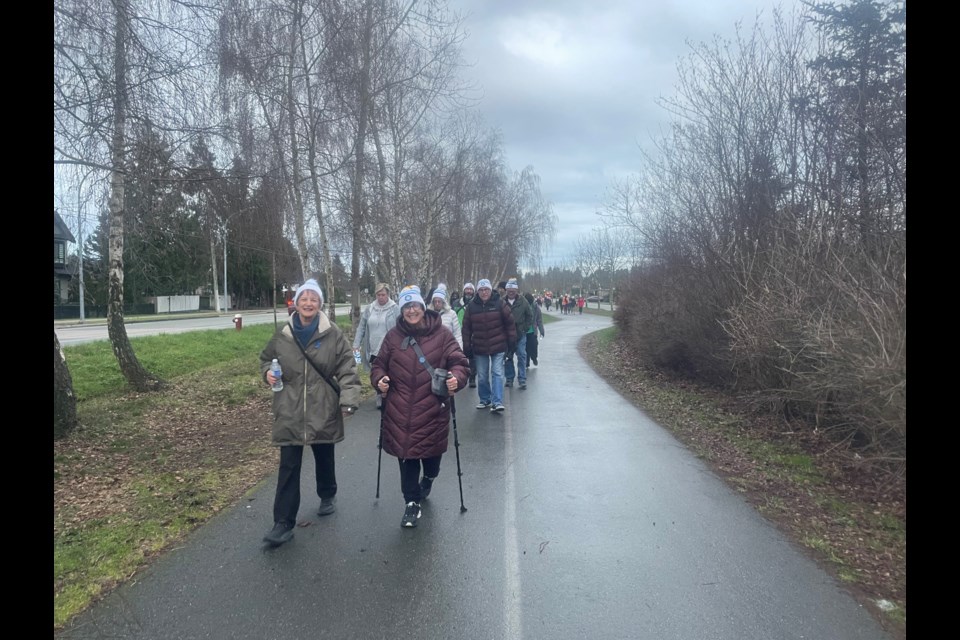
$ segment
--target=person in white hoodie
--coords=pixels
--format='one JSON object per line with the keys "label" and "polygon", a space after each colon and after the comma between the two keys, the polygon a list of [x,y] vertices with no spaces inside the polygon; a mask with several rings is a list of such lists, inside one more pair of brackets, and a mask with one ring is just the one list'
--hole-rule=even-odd
{"label": "person in white hoodie", "polygon": [[451,332],[462,350],[463,346],[462,332],[457,313],[451,309],[448,303],[446,285],[440,282],[434,290],[432,294],[431,304],[434,310],[440,314],[443,325],[447,327]]}
{"label": "person in white hoodie", "polygon": [[386,283],[378,283],[375,290],[376,300],[366,307],[361,316],[353,343],[353,350],[355,354],[362,351],[368,364],[373,362],[388,331],[395,326],[400,315],[400,308],[396,302],[389,297],[390,289]]}

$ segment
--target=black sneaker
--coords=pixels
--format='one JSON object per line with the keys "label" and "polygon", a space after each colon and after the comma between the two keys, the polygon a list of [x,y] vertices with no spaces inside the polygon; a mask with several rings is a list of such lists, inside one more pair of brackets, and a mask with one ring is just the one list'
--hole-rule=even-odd
{"label": "black sneaker", "polygon": [[524,390],[527,388],[526,382],[520,382],[519,385],[519,389]]}
{"label": "black sneaker", "polygon": [[469,388],[476,388],[476,378],[474,377],[470,377],[468,383]]}
{"label": "black sneaker", "polygon": [[505,382],[505,388],[510,388],[514,385],[513,384],[512,380],[509,380]]}
{"label": "black sneaker", "polygon": [[421,515],[421,509],[419,504],[415,502],[408,502],[406,505],[405,512],[402,519],[401,526],[404,527],[417,527],[417,522]]}
{"label": "black sneaker", "polygon": [[275,547],[283,544],[289,541],[293,536],[293,525],[289,523],[276,523],[271,531],[263,537],[263,541]]}
{"label": "black sneaker", "polygon": [[487,402],[480,401],[476,406],[477,409],[484,409],[488,408],[492,406],[491,403]]}
{"label": "black sneaker", "polygon": [[322,498],[320,506],[317,512],[318,515],[321,516],[329,515],[335,512],[336,508],[336,499],[334,496],[329,498]]}
{"label": "black sneaker", "polygon": [[490,409],[492,413],[501,413],[505,410],[505,406],[502,403],[498,403],[494,405]]}
{"label": "black sneaker", "polygon": [[433,482],[435,478],[431,478],[424,476],[420,481],[421,494],[422,498],[427,498],[431,491]]}
{"label": "black sneaker", "polygon": [[534,366],[538,366],[538,362],[537,358],[532,358],[532,363]]}

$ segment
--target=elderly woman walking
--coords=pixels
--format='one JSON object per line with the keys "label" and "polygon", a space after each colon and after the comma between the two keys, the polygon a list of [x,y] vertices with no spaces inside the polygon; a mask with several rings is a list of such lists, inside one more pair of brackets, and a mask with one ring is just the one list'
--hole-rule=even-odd
{"label": "elderly woman walking", "polygon": [[272,386],[277,382],[270,365],[275,358],[281,366],[282,388],[273,394],[273,416],[272,443],[280,448],[279,473],[273,511],[274,527],[263,539],[272,546],[279,546],[292,538],[300,503],[300,475],[304,446],[310,445],[315,459],[317,493],[320,500],[318,515],[328,515],[334,513],[337,488],[335,470],[334,445],[344,439],[344,416],[351,416],[358,406],[361,385],[349,344],[340,329],[322,312],[323,293],[316,281],[311,278],[298,288],[294,297],[295,311],[284,326],[276,332],[260,354],[260,370],[267,384]]}
{"label": "elderly woman walking", "polygon": [[[384,340],[379,353],[372,365],[371,382],[385,396],[381,437],[383,450],[398,458],[405,509],[401,527],[416,527],[421,514],[421,501],[429,495],[440,468],[441,457],[448,447],[451,398],[446,397],[464,386],[468,377],[468,362],[453,335],[443,324],[438,312],[427,309],[418,287],[407,287],[400,294],[401,318]],[[445,369],[449,372],[445,383],[446,395],[438,395],[433,385],[433,369]]]}
{"label": "elderly woman walking", "polygon": [[389,297],[390,289],[386,283],[378,283],[375,290],[376,300],[368,305],[361,315],[353,343],[353,349],[355,353],[364,352],[366,363],[371,363],[376,356],[387,332],[395,326],[400,314],[399,306]]}
{"label": "elderly woman walking", "polygon": [[462,350],[463,344],[461,326],[456,312],[452,310],[447,301],[447,292],[445,284],[440,283],[432,293],[431,303],[432,309],[439,314],[443,323],[451,332]]}

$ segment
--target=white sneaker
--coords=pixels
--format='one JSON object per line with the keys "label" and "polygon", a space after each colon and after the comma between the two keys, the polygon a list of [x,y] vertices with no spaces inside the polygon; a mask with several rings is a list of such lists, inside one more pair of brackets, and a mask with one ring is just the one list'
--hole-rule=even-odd
{"label": "white sneaker", "polygon": [[486,403],[481,401],[476,405],[476,409],[484,409],[486,408],[491,407],[491,403]]}
{"label": "white sneaker", "polygon": [[492,413],[500,413],[504,411],[505,407],[502,403],[498,403],[494,405],[490,409]]}

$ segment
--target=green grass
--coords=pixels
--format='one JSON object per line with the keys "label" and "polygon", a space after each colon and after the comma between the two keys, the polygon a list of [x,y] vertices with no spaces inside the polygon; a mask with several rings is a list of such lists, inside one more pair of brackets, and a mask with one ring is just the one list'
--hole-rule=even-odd
{"label": "green grass", "polygon": [[[133,338],[130,342],[139,361],[149,372],[163,379],[171,379],[188,372],[199,370],[225,360],[252,354],[255,369],[258,365],[257,357],[274,332],[273,323],[249,325],[241,331],[219,329]],[[78,400],[82,401],[103,395],[125,394],[127,386],[108,340],[64,347],[64,352]],[[351,338],[353,333],[349,319],[346,315],[337,317],[337,323]]]}
{"label": "green grass", "polygon": [[590,308],[588,304],[588,306],[584,308],[584,313],[587,313],[595,315],[600,315],[609,317],[613,317],[614,313],[613,311],[606,309],[602,309]]}

